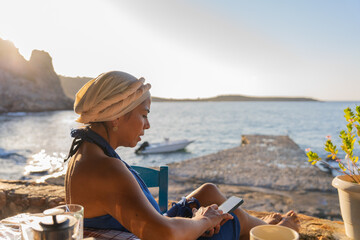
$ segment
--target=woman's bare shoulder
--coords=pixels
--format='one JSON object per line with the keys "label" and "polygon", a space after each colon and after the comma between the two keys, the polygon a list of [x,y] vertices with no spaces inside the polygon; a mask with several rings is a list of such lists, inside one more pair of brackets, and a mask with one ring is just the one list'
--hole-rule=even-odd
{"label": "woman's bare shoulder", "polygon": [[68,167],[68,173],[75,181],[75,179],[79,180],[84,183],[89,183],[88,187],[92,186],[96,187],[98,183],[102,185],[109,181],[114,181],[114,179],[124,174],[124,172],[128,171],[126,166],[121,160],[116,158],[110,157],[104,154],[102,150],[96,146],[93,146],[93,144],[83,144],[86,145],[82,147],[74,158],[70,160]]}
{"label": "woman's bare shoulder", "polygon": [[[87,145],[86,148],[80,149],[78,153],[70,160],[66,177],[66,186],[71,196],[71,201],[80,203],[87,208],[87,217],[92,217],[106,214],[105,207],[100,207],[110,204],[109,200],[115,195],[119,195],[119,192],[128,191],[125,183],[129,183],[133,182],[132,175],[129,171],[124,163],[119,159],[110,157],[104,154],[101,149],[96,149],[95,146]],[[134,183],[128,185],[135,187]]]}
{"label": "woman's bare shoulder", "polygon": [[117,178],[120,177],[129,171],[125,164],[119,159],[111,157],[105,156],[104,155],[101,159],[97,159],[96,164],[92,165],[92,170],[93,174],[98,176],[102,178],[100,179],[107,180],[113,180],[113,178]]}
{"label": "woman's bare shoulder", "polygon": [[95,177],[97,176],[104,180],[105,180],[110,177],[118,176],[120,174],[124,173],[124,171],[128,171],[128,170],[125,164],[119,159],[111,157],[105,155],[102,155],[98,156],[92,156],[88,159],[87,159],[85,164],[83,164],[87,166],[83,167],[86,169],[85,174],[88,175],[92,175],[90,176]]}

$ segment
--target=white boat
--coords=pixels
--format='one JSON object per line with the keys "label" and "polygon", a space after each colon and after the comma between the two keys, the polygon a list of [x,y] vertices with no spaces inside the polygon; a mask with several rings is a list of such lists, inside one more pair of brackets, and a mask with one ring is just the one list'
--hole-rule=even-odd
{"label": "white boat", "polygon": [[157,143],[153,143],[149,144],[148,142],[144,142],[138,149],[136,149],[135,153],[140,154],[163,153],[172,152],[184,149],[186,146],[193,142],[194,142],[194,140],[190,140],[190,141],[185,139],[181,140],[171,141],[169,139],[165,139],[165,141],[163,142]]}
{"label": "white boat", "polygon": [[[325,172],[330,173],[335,177],[344,174],[340,167],[338,162],[334,160],[325,160],[325,163],[324,161],[320,161],[315,164],[315,166],[319,168],[321,171]],[[347,166],[347,163],[345,159],[340,159],[341,163],[345,166]]]}

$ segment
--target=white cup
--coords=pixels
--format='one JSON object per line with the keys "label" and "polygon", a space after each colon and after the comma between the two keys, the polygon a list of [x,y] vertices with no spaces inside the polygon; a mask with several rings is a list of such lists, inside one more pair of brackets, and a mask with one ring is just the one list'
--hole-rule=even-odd
{"label": "white cup", "polygon": [[64,205],[61,205],[54,208],[59,208],[64,210],[65,212],[62,214],[67,214],[72,216],[76,218],[78,220],[74,229],[75,234],[74,238],[78,240],[83,239],[83,235],[84,219],[84,210],[83,206],[76,204],[68,204]]}
{"label": "white cup", "polygon": [[250,230],[250,240],[298,240],[299,238],[299,234],[294,230],[290,228],[282,226],[276,225],[260,225],[255,227]]}

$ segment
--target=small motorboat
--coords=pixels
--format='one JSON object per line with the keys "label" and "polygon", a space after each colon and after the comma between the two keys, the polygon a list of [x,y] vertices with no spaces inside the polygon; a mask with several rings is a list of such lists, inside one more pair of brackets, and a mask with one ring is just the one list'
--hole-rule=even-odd
{"label": "small motorboat", "polygon": [[[344,174],[342,169],[339,167],[339,163],[336,161],[331,159],[327,159],[324,161],[320,161],[315,163],[315,166],[319,168],[321,171],[332,174],[335,177]],[[340,162],[344,165],[346,166],[347,163],[345,159],[340,159]],[[347,170],[346,170],[347,172],[349,171]]]}
{"label": "small motorboat", "polygon": [[154,143],[150,144],[146,141],[142,143],[140,147],[135,150],[135,153],[140,154],[162,153],[172,152],[184,149],[187,146],[191,143],[195,141],[193,140],[185,140],[187,139],[181,140],[171,141],[167,138],[166,137],[164,142]]}

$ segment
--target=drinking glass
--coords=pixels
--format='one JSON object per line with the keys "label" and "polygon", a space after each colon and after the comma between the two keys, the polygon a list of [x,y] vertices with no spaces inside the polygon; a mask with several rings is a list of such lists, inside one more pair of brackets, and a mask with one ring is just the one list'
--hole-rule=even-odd
{"label": "drinking glass", "polygon": [[78,240],[83,239],[83,235],[84,219],[84,210],[83,206],[76,204],[68,204],[64,205],[61,205],[54,208],[65,210],[63,211],[66,211],[62,214],[67,214],[72,216],[76,218],[77,220],[76,227],[75,225],[74,232],[74,238]]}

